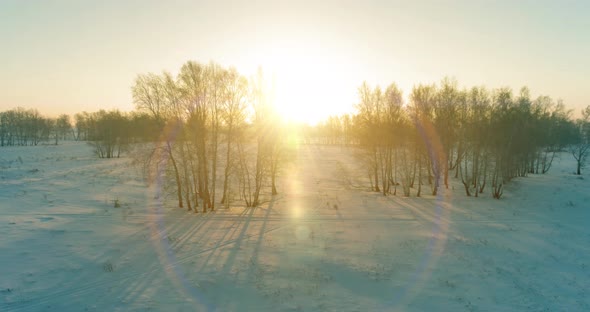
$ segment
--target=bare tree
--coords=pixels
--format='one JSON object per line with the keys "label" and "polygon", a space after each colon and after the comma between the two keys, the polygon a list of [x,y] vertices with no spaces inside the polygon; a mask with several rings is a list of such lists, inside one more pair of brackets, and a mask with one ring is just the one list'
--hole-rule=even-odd
{"label": "bare tree", "polygon": [[147,159],[144,161],[148,164],[152,164],[152,157],[159,157],[164,155],[169,159],[172,166],[173,174],[176,187],[176,192],[178,203],[178,207],[184,208],[183,191],[184,189],[180,171],[179,165],[174,152],[177,134],[182,131],[182,122],[180,118],[178,103],[179,93],[174,82],[168,73],[164,73],[162,77],[151,74],[143,75],[138,76],[132,89],[133,99],[137,109],[151,114],[157,123],[161,125],[167,123],[166,129],[168,129],[172,135],[163,134],[160,143],[156,145],[152,151],[147,153]]}
{"label": "bare tree", "polygon": [[228,196],[230,185],[230,178],[236,167],[236,161],[234,158],[234,149],[237,133],[244,126],[246,118],[246,108],[248,104],[248,82],[246,78],[242,76],[233,68],[227,72],[225,79],[225,90],[224,95],[225,97],[223,114],[223,118],[226,134],[226,149],[223,188],[221,203],[227,205],[229,201]]}
{"label": "bare tree", "polygon": [[577,130],[575,138],[575,143],[571,145],[569,149],[577,163],[576,172],[577,175],[581,175],[581,171],[585,166],[588,155],[590,152],[590,106],[587,106],[582,112],[582,118],[577,120],[575,124]]}

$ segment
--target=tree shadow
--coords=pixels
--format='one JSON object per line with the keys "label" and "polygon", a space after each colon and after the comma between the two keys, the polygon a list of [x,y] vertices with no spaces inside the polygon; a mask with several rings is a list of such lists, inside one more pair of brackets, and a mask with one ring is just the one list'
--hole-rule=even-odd
{"label": "tree shadow", "polygon": [[[219,248],[227,243],[226,238],[229,234],[230,239],[237,232],[243,222],[244,224],[240,233],[236,241],[238,245],[236,248],[238,248],[241,243],[241,240],[248,227],[253,214],[255,208],[247,207],[235,218],[235,220],[227,229],[223,235],[219,238],[206,259],[202,264],[198,271],[201,272],[207,267],[211,259],[215,257],[212,257],[217,254]],[[247,218],[244,218],[248,212],[249,212]]]}
{"label": "tree shadow", "polygon": [[[250,260],[252,264],[258,264],[258,258],[263,239],[266,232],[267,225],[270,214],[273,209],[276,200],[275,200],[274,196],[273,199],[270,201],[268,206],[264,215],[263,221],[258,234],[258,238],[254,248],[253,253]],[[251,270],[249,273],[251,274]]]}

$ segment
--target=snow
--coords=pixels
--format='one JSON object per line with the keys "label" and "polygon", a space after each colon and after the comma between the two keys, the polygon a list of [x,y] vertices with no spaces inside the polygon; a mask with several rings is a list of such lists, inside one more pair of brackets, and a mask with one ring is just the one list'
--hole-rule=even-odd
{"label": "snow", "polygon": [[[352,153],[339,147],[301,146],[296,161],[285,168],[279,186],[280,195],[253,210],[236,206],[197,216],[155,197],[157,190],[146,186],[131,158],[95,159],[89,146],[69,141],[59,146],[5,147],[0,150],[0,311],[436,311],[586,311],[590,309],[590,234],[589,175],[573,176],[575,165],[569,154],[562,154],[548,175],[533,175],[510,182],[502,200],[494,200],[487,194],[480,198],[467,198],[458,182],[438,197],[407,198],[367,192],[363,171],[356,165]],[[116,199],[122,207],[113,208]]]}

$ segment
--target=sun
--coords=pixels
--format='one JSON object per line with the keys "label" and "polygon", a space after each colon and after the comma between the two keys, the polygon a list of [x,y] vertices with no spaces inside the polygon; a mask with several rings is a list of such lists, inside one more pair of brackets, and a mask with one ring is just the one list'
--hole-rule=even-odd
{"label": "sun", "polygon": [[328,52],[301,45],[284,45],[277,45],[263,53],[263,69],[271,77],[273,88],[273,102],[278,112],[285,121],[300,122],[315,125],[330,116],[351,112],[352,105],[355,101],[356,89],[355,83],[350,80],[351,75],[343,75],[342,69],[346,66],[334,60]]}

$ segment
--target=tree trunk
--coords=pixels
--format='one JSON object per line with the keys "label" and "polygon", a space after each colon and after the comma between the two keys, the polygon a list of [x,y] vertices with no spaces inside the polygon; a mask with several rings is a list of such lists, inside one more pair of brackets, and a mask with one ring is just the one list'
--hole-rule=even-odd
{"label": "tree trunk", "polygon": [[275,175],[273,172],[272,176],[271,181],[272,179],[272,195],[277,195],[278,193],[276,188],[275,179],[276,181]]}
{"label": "tree trunk", "polygon": [[212,172],[210,196],[211,196],[210,205],[211,211],[215,211],[215,203],[216,189],[217,175],[218,141],[218,135],[219,127],[216,121],[216,124],[214,128],[213,139]]}
{"label": "tree trunk", "polygon": [[229,177],[231,170],[231,143],[233,127],[232,122],[229,123],[228,134],[227,143],[226,160],[226,164],[224,172],[223,193],[221,201],[221,204],[226,204],[227,199],[228,187],[228,183]]}
{"label": "tree trunk", "polygon": [[421,196],[421,192],[422,178],[422,170],[421,157],[419,157],[418,160],[418,186],[417,195],[415,196],[419,197]]}
{"label": "tree trunk", "polygon": [[177,164],[172,152],[171,146],[169,142],[167,142],[167,151],[169,155],[170,159],[172,163],[175,175],[175,178],[177,186],[178,206],[179,208],[183,208],[182,189],[182,185],[178,169]]}

